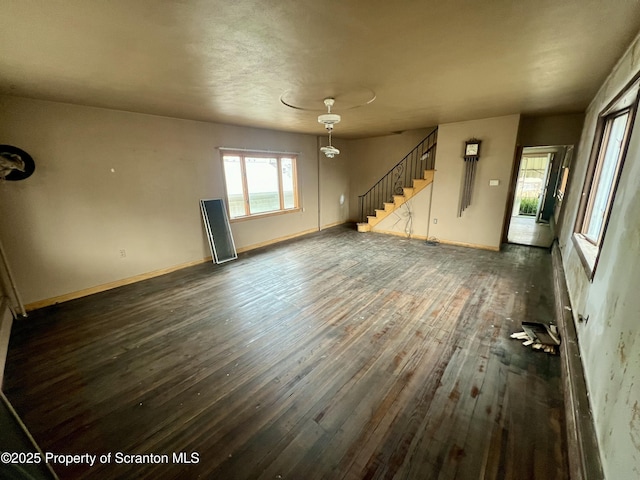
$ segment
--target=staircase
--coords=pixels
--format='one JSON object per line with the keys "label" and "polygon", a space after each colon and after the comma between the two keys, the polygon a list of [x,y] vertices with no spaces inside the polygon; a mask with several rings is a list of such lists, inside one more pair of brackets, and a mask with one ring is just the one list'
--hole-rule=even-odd
{"label": "staircase", "polygon": [[360,206],[360,215],[357,227],[359,232],[367,232],[414,196],[433,182],[437,139],[437,127],[384,176],[364,194],[359,196]]}

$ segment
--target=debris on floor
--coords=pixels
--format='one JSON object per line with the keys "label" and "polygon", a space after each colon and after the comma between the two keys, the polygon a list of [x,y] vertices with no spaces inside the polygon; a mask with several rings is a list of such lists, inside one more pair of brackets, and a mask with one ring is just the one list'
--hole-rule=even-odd
{"label": "debris on floor", "polygon": [[536,322],[522,322],[522,327],[523,331],[511,334],[511,338],[523,341],[523,346],[530,346],[535,350],[543,351],[547,353],[557,355],[560,341],[556,325],[548,325]]}

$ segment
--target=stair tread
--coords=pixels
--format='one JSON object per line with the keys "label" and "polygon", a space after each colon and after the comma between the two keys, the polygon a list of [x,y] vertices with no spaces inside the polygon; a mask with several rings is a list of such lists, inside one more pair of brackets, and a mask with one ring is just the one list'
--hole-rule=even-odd
{"label": "stair tread", "polygon": [[[418,193],[429,185],[433,183],[435,174],[435,168],[422,170],[422,178],[416,178],[412,179],[409,186],[402,187],[402,194],[392,194],[393,201],[389,202],[381,202],[381,208],[377,208],[373,209],[374,215],[366,215],[367,220],[366,223],[358,223],[358,231],[370,231],[370,229],[384,219]],[[431,143],[427,143],[429,152],[435,153],[435,148],[437,136],[437,129],[434,129],[419,145],[416,149],[422,145],[433,135],[434,141]],[[433,157],[426,165],[415,165],[416,168],[427,165],[433,165]]]}

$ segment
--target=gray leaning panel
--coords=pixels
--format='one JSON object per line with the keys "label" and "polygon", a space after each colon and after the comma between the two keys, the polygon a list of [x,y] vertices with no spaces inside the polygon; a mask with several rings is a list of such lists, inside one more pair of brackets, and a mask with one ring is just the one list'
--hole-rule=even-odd
{"label": "gray leaning panel", "polygon": [[237,253],[235,247],[225,206],[223,199],[200,200],[201,208],[204,224],[212,254],[213,260],[217,265],[237,258]]}

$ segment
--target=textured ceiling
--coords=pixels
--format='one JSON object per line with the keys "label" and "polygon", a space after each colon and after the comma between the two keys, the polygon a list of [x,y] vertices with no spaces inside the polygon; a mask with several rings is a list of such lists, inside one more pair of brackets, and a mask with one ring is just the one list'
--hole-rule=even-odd
{"label": "textured ceiling", "polygon": [[[312,104],[315,98],[321,111],[324,96],[336,96],[334,111],[344,117],[335,130],[335,136],[361,137],[435,125],[440,123],[516,113],[546,114],[584,111],[602,81],[640,29],[640,3],[636,0],[450,0],[392,1],[304,0],[215,0],[2,0],[3,26],[0,30],[0,93],[176,117],[301,132],[324,134],[314,112],[288,108],[279,101],[282,95]],[[355,109],[353,101],[372,89],[377,97],[373,103]]]}

